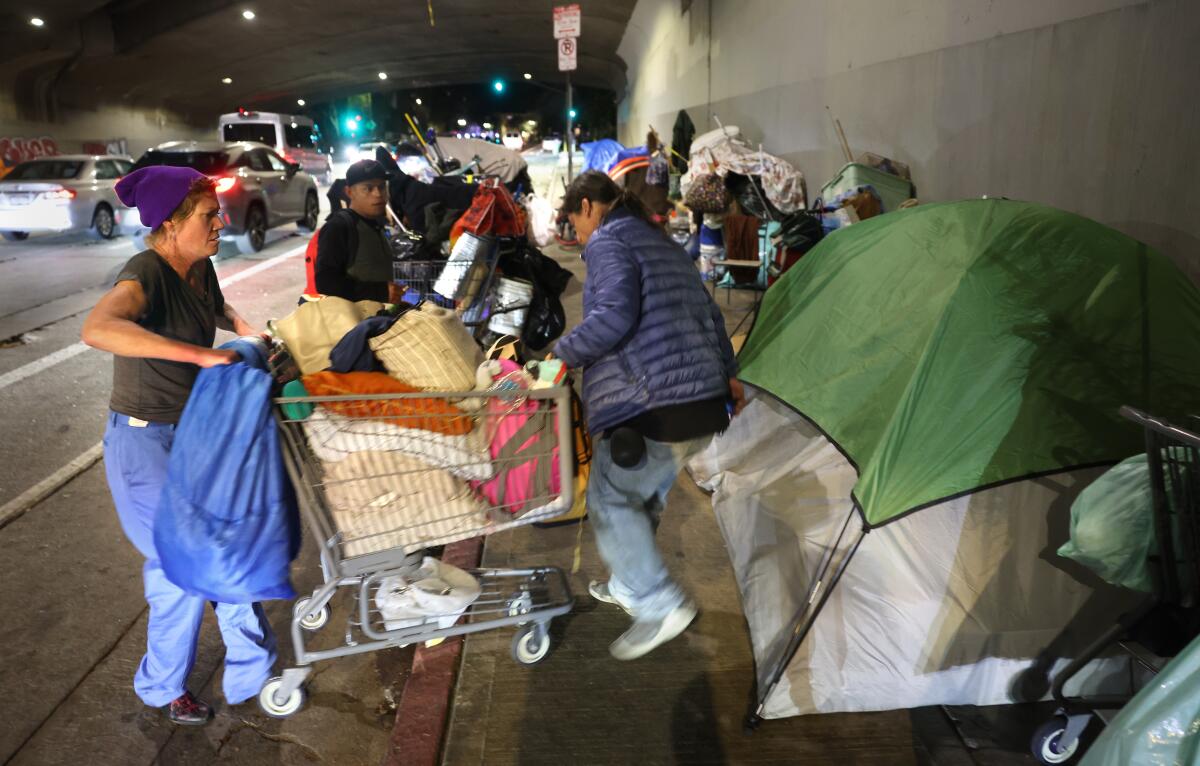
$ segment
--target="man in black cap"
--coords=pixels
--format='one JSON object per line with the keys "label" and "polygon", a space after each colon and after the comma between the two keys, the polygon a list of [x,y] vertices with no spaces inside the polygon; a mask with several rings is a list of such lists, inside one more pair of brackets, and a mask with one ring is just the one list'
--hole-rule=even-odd
{"label": "man in black cap", "polygon": [[386,170],[375,160],[360,160],[347,169],[345,189],[350,208],[333,212],[319,232],[315,270],[315,284],[318,294],[338,296],[353,301],[363,300],[388,301],[393,295],[391,249],[383,229],[388,198]]}

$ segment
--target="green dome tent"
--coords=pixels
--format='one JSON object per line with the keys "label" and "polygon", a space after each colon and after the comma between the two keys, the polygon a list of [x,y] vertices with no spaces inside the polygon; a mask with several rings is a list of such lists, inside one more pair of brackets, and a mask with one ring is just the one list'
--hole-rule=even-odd
{"label": "green dome tent", "polygon": [[1004,200],[974,200],[922,206],[869,219],[828,236],[768,292],[740,358],[743,380],[777,397],[821,430],[858,472],[851,496],[862,521],[860,535],[845,556],[825,558],[806,607],[792,626],[792,638],[760,681],[759,706],[798,647],[867,531],[947,500],[1014,481],[1117,462],[1142,450],[1141,432],[1117,414],[1123,404],[1170,418],[1200,411],[1200,293],[1171,262],[1144,245],[1089,219],[1035,204]]}

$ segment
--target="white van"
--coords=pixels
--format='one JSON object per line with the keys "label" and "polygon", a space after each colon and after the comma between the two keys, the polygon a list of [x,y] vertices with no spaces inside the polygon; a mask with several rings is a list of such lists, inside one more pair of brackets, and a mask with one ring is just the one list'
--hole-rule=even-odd
{"label": "white van", "polygon": [[332,183],[332,168],[331,157],[321,151],[319,130],[310,117],[298,115],[241,110],[237,112],[221,115],[219,122],[220,140],[233,142],[250,141],[258,142],[273,148],[288,161],[297,163],[316,180],[325,184]]}

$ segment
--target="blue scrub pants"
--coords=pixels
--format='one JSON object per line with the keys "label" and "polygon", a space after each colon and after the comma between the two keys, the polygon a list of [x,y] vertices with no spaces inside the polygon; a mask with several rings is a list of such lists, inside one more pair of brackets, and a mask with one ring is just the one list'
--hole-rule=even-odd
{"label": "blue scrub pants", "polygon": [[[132,426],[130,417],[110,411],[103,443],[107,479],[124,533],[146,559],[143,569],[145,597],[149,607],[147,650],[134,677],[134,690],[147,706],[162,707],[183,694],[194,663],[206,600],[174,586],[164,575],[153,541],[153,522],[167,476],[168,459],[175,433],[175,425],[155,422]],[[256,696],[270,676],[277,656],[274,635],[261,605],[213,603],[226,651],[223,690],[228,704],[238,704]]]}

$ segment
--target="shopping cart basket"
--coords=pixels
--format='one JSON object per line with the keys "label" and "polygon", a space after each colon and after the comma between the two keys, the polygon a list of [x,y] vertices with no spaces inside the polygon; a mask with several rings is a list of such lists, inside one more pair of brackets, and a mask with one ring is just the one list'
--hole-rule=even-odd
{"label": "shopping cart basket", "polygon": [[[502,384],[497,391],[479,392],[277,398],[275,402],[282,452],[306,528],[317,539],[324,583],[294,604],[291,631],[296,663],[265,684],[258,699],[267,714],[283,718],[303,707],[304,686],[313,662],[498,628],[516,626],[512,654],[519,663],[534,664],[550,649],[549,621],[570,611],[574,602],[565,573],[554,567],[472,570],[481,592],[462,613],[391,616],[379,608],[379,591],[417,573],[427,548],[551,519],[571,508],[574,458],[570,390],[567,386],[531,391]],[[305,634],[323,629],[330,621],[330,602],[341,589],[354,603],[337,646],[319,650],[309,649]]]}
{"label": "shopping cart basket", "polygon": [[[1130,654],[1134,662],[1151,674],[1159,672],[1159,655],[1172,655],[1197,636],[1197,608],[1200,603],[1200,435],[1126,406],[1120,414],[1144,428],[1153,506],[1156,545],[1148,560],[1153,580],[1153,593],[1129,613],[1121,615],[1116,623],[1054,677],[1051,693],[1060,706],[1054,717],[1034,733],[1031,750],[1039,761],[1050,764],[1066,763],[1075,756],[1082,734],[1094,716],[1107,723],[1112,713],[1129,700],[1125,697],[1067,697],[1064,687],[1083,667],[1115,646]],[[1165,624],[1172,646],[1150,652],[1136,638],[1147,631],[1151,624],[1159,634]]]}
{"label": "shopping cart basket", "polygon": [[393,262],[393,281],[399,287],[405,301],[412,303],[428,301],[447,308],[457,308],[464,324],[478,341],[486,333],[488,321],[494,309],[495,287],[498,281],[497,265],[504,253],[515,249],[516,245],[511,238],[486,238],[484,250],[473,260],[398,260]]}

